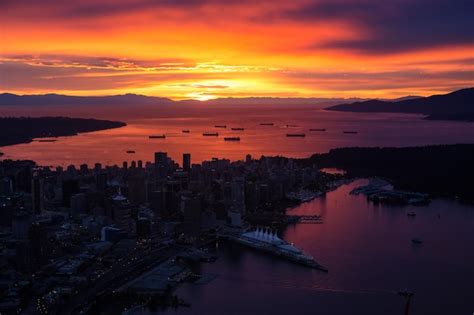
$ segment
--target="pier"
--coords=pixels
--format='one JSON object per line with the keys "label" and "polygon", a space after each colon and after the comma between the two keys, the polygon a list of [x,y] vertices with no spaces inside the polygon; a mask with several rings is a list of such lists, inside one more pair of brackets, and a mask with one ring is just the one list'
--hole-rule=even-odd
{"label": "pier", "polygon": [[287,215],[288,222],[291,223],[297,223],[316,224],[321,224],[323,223],[321,215]]}

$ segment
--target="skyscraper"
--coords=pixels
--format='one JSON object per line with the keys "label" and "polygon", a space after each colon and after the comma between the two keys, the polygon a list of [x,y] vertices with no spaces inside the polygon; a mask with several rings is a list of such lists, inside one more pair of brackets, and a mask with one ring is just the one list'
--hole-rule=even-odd
{"label": "skyscraper", "polygon": [[184,172],[185,171],[189,171],[191,167],[191,154],[189,153],[184,153],[183,156],[183,164],[182,164]]}
{"label": "skyscraper", "polygon": [[32,209],[34,214],[40,214],[42,210],[43,202],[43,196],[42,181],[39,177],[35,176],[32,180]]}

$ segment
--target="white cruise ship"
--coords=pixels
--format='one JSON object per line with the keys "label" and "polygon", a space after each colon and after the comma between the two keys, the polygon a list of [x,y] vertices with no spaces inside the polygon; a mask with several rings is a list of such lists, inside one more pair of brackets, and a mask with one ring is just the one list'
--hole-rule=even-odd
{"label": "white cruise ship", "polygon": [[243,233],[237,237],[231,237],[230,239],[247,246],[257,249],[262,250],[298,263],[314,268],[325,271],[327,271],[327,269],[321,265],[310,255],[302,251],[293,245],[278,237],[276,233],[266,229],[257,228],[256,230]]}

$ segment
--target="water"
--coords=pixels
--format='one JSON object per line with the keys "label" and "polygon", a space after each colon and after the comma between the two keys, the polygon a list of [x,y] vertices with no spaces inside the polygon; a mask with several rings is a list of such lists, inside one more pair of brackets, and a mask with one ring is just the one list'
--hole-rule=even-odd
{"label": "water", "polygon": [[[192,162],[199,162],[215,157],[237,160],[244,159],[247,153],[257,157],[264,155],[283,155],[289,157],[307,157],[315,153],[327,152],[329,149],[350,146],[407,146],[456,143],[472,143],[474,139],[473,123],[423,120],[420,115],[394,114],[374,114],[331,112],[308,106],[285,107],[281,106],[243,107],[207,108],[191,107],[175,108],[134,110],[133,107],[112,109],[100,108],[42,108],[26,110],[1,108],[5,115],[19,115],[27,113],[31,116],[54,115],[65,115],[73,117],[93,117],[122,120],[129,124],[123,128],[83,134],[72,137],[60,137],[57,142],[44,143],[36,142],[0,148],[5,154],[4,158],[36,160],[40,165],[63,165],[88,163],[90,166],[99,161],[105,165],[120,164],[124,161],[138,160],[152,161],[154,151],[166,151],[174,160],[181,162],[183,152],[192,153]],[[306,133],[306,138],[287,138],[285,133]],[[219,131],[220,137],[202,137],[204,131]],[[224,136],[240,136],[241,142],[224,142]],[[166,139],[148,139],[149,135],[166,134]],[[309,132],[309,128],[326,128],[326,132]],[[358,131],[358,134],[343,134],[344,129]],[[246,131],[231,131],[230,127],[243,127]],[[275,126],[260,126],[261,122],[273,122]],[[226,124],[228,129],[214,128],[216,124]],[[190,134],[181,133],[182,129],[190,129]],[[136,154],[127,154],[126,150],[135,150]],[[298,127],[286,128],[288,124]]]}
{"label": "water", "polygon": [[[214,274],[218,277],[207,285],[185,284],[177,290],[177,294],[186,301],[191,303],[191,308],[182,308],[154,313],[145,309],[136,309],[127,314],[291,314],[394,314],[399,315],[404,314],[405,300],[395,293],[402,288],[415,292],[409,314],[471,314],[474,309],[474,253],[472,244],[474,240],[474,208],[446,200],[435,200],[427,207],[401,207],[377,206],[367,202],[366,197],[349,195],[350,190],[365,181],[343,186],[321,198],[301,205],[289,212],[293,214],[322,214],[324,224],[303,224],[291,226],[284,232],[283,237],[312,255],[329,269],[329,274],[299,266],[235,244],[221,243],[216,250],[219,258],[215,263],[200,265],[200,272]],[[414,245],[410,240],[416,236],[423,240],[423,245]],[[415,211],[418,215],[413,218],[406,215],[407,211]]]}

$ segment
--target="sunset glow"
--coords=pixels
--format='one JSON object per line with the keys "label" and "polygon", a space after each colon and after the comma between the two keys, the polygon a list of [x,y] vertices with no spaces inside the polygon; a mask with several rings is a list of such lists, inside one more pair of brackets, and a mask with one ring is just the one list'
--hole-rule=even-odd
{"label": "sunset glow", "polygon": [[167,97],[174,99],[193,99],[204,100],[221,97],[273,96],[279,97],[396,97],[410,94],[425,95],[447,92],[472,85],[474,77],[473,4],[469,1],[417,1],[399,0],[390,2],[349,0],[283,1],[262,2],[250,1],[219,1],[207,0],[159,1],[141,0],[64,2],[57,0],[33,1],[6,1],[0,1],[1,36],[0,59],[0,92],[27,94],[55,93],[75,95],[102,95],[134,93]]}

